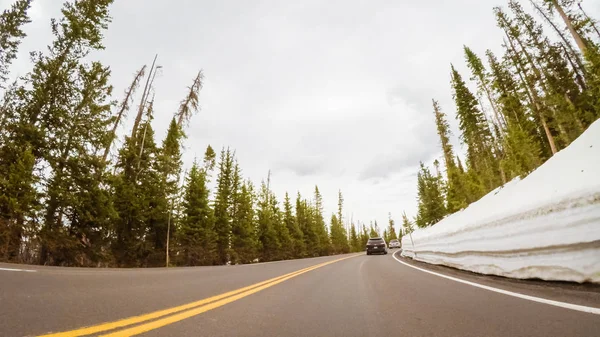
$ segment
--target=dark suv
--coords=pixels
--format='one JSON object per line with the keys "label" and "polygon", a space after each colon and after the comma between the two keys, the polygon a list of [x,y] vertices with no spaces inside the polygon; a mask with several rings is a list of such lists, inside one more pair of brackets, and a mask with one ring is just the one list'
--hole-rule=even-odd
{"label": "dark suv", "polygon": [[366,248],[367,255],[370,255],[374,253],[378,253],[387,254],[387,252],[388,254],[387,245],[384,239],[380,237],[373,237],[375,238],[370,238],[367,243]]}

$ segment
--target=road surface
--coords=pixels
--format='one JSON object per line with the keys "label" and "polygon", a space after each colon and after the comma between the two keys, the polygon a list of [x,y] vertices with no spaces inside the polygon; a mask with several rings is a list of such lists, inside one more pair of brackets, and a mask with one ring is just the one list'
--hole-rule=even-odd
{"label": "road surface", "polygon": [[600,286],[509,280],[502,278],[477,275],[443,267],[425,265],[394,256],[392,250],[389,255],[371,256],[354,254],[251,265],[156,269],[110,269],[62,268],[0,264],[0,336],[157,336],[441,336],[445,337],[488,336],[544,336],[600,336]]}

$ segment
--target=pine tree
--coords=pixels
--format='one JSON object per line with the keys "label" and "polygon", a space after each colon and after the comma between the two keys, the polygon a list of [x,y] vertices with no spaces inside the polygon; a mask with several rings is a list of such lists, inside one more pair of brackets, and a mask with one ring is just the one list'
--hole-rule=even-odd
{"label": "pine tree", "polygon": [[[540,96],[541,79],[541,73],[533,61],[533,58],[524,45],[522,33],[518,26],[497,6],[494,10],[496,17],[498,26],[504,30],[506,35],[505,46],[507,49],[507,57],[514,65],[527,95],[531,108],[534,112],[533,117],[540,130],[539,134],[545,134],[547,141],[548,147],[542,148],[549,158],[558,151],[557,145],[555,139],[556,133],[552,131],[550,127],[552,123],[553,115],[550,108],[548,107]],[[516,48],[520,45],[520,50]]]}
{"label": "pine tree", "polygon": [[352,223],[350,229],[350,241],[351,251],[354,252],[358,252],[362,250],[361,239],[358,234],[354,223]]}
{"label": "pine tree", "polygon": [[340,189],[338,193],[338,211],[337,215],[332,215],[330,226],[330,239],[332,247],[332,252],[335,254],[347,253],[349,251],[348,240],[346,232],[343,225],[343,197]]}
{"label": "pine tree", "polygon": [[467,206],[467,192],[465,188],[464,178],[459,171],[454,160],[454,155],[452,145],[450,142],[451,131],[445,115],[441,109],[438,102],[434,100],[432,100],[436,124],[438,135],[439,135],[446,168],[447,179],[446,200],[448,212],[452,213]]}
{"label": "pine tree", "polygon": [[234,167],[234,160],[232,152],[228,149],[222,149],[220,154],[219,169],[217,180],[217,189],[214,202],[215,224],[215,230],[217,234],[216,242],[217,248],[218,264],[225,264],[229,262],[230,239],[231,227],[231,218],[229,209],[231,204]]}
{"label": "pine tree", "polygon": [[[10,148],[10,143],[5,146],[0,148],[0,158],[2,158],[2,163],[7,162],[6,175],[0,175],[0,260],[18,262],[29,262],[22,260],[20,253],[22,240],[28,218],[34,217],[35,213],[39,208],[39,197],[37,192],[33,187],[37,182],[37,177],[31,174],[35,163],[35,159],[30,148],[27,148],[19,150]],[[8,157],[13,154],[17,154],[20,157],[14,158]]]}
{"label": "pine tree", "polygon": [[388,242],[391,240],[399,239],[396,233],[395,225],[394,221],[391,216],[391,212],[387,215],[389,216],[387,232],[388,232],[389,238]]}
{"label": "pine tree", "polygon": [[443,194],[440,184],[439,178],[431,175],[430,170],[421,163],[420,164],[420,170],[417,176],[418,192],[418,211],[416,223],[420,227],[426,227],[434,224],[440,221],[447,213],[444,204]]}
{"label": "pine tree", "polygon": [[[258,256],[258,249],[259,245],[256,228],[254,205],[254,189],[251,182],[247,181],[241,185],[241,187],[234,195],[234,202],[236,211],[232,223],[232,263],[252,263]],[[239,169],[236,170],[239,175]]]}
{"label": "pine tree", "polygon": [[304,256],[306,248],[304,240],[304,236],[302,230],[300,229],[298,221],[296,217],[293,213],[293,209],[290,198],[287,192],[286,192],[284,200],[284,211],[283,220],[291,236],[292,244],[290,248],[291,254],[293,258],[300,258]]}
{"label": "pine tree", "polygon": [[477,199],[484,195],[486,191],[492,190],[500,184],[497,173],[495,169],[494,157],[491,148],[491,144],[493,140],[491,132],[488,126],[484,114],[479,110],[477,100],[467,87],[461,76],[452,65],[452,81],[453,95],[457,108],[457,114],[459,122],[459,127],[462,133],[461,138],[462,142],[467,146],[467,163],[470,171],[474,172],[470,175],[475,179],[470,181],[473,187],[469,192]]}
{"label": "pine tree", "polygon": [[[178,198],[179,190],[179,183],[182,163],[181,158],[181,143],[183,136],[183,131],[177,124],[174,117],[169,126],[166,137],[159,151],[159,155],[157,159],[157,169],[162,178],[161,186],[163,189],[164,197],[167,202],[167,207],[163,216],[167,221],[158,221],[153,229],[155,237],[155,242],[154,253],[157,257],[162,256],[162,252],[166,247],[166,243],[172,239],[176,227],[172,225],[176,219],[174,214],[175,204]],[[159,218],[162,216],[157,214]]]}
{"label": "pine tree", "polygon": [[258,237],[260,242],[261,256],[261,261],[272,261],[280,258],[281,245],[277,231],[275,221],[277,220],[275,215],[271,198],[272,194],[270,190],[270,172],[266,182],[262,180],[260,192],[258,198],[258,207],[257,211],[258,217]]}
{"label": "pine tree", "polygon": [[498,99],[498,106],[506,117],[507,125],[503,141],[504,143],[505,156],[501,159],[501,164],[510,179],[516,176],[527,174],[540,164],[541,160],[541,147],[540,142],[543,138],[538,134],[535,125],[532,121],[532,118],[522,102],[522,94],[517,90],[518,86],[507,69],[501,64],[497,60],[493,54],[488,50],[487,54],[492,74],[492,89],[496,92]]}
{"label": "pine tree", "polygon": [[314,227],[316,231],[318,237],[319,247],[319,255],[325,256],[330,254],[331,250],[331,244],[328,232],[327,231],[327,227],[324,220],[323,209],[323,204],[322,197],[318,188],[318,186],[315,186],[314,195],[314,208],[312,213],[313,215]]}
{"label": "pine tree", "polygon": [[406,212],[402,212],[402,226],[404,233],[404,235],[412,233],[414,230],[413,222],[406,216]]}
{"label": "pine tree", "polygon": [[[74,4],[68,3],[63,6],[63,17],[52,25],[52,32],[55,37],[46,54],[40,52],[32,53],[33,70],[23,78],[25,84],[13,87],[12,102],[5,102],[2,114],[3,154],[6,158],[28,158],[31,153],[35,163],[30,174],[38,177],[26,178],[28,173],[20,172],[21,177],[27,181],[41,180],[40,172],[44,173],[44,198],[46,202],[45,217],[39,236],[41,250],[38,255],[41,263],[68,264],[91,264],[104,243],[106,225],[94,217],[105,218],[110,212],[105,191],[98,188],[99,182],[95,175],[101,171],[96,149],[104,147],[106,139],[106,127],[110,120],[110,107],[112,102],[108,101],[112,88],[108,85],[109,69],[96,62],[89,62],[85,58],[93,50],[102,49],[102,32],[109,22],[108,7],[112,1],[100,1],[91,6],[90,1],[80,1]],[[15,30],[10,30],[6,43],[8,60],[18,44]],[[13,174],[10,162],[1,162],[0,175],[9,176]],[[12,23],[28,21],[22,12],[14,17]],[[7,199],[17,201],[22,207],[26,205],[19,196],[7,195]],[[19,3],[25,12],[29,4]],[[48,261],[49,255],[55,255],[55,259]],[[42,166],[47,167],[43,171],[36,169]],[[15,191],[7,185],[6,191]],[[20,24],[11,28],[20,29]]]}
{"label": "pine tree", "polygon": [[183,217],[181,221],[181,225],[177,233],[180,252],[180,264],[188,266],[207,265],[211,265],[217,261],[216,246],[216,234],[214,226],[214,215],[209,203],[209,190],[206,184],[206,172],[200,167],[195,161],[186,179],[183,201]]}
{"label": "pine tree", "polygon": [[23,30],[23,26],[31,21],[28,15],[28,11],[31,6],[32,0],[18,0],[12,4],[11,8],[0,13],[0,89],[4,88],[4,84],[7,81],[9,72],[9,67],[17,55],[18,48],[21,42],[26,36],[25,32]]}
{"label": "pine tree", "polygon": [[[116,165],[117,172],[111,181],[115,211],[117,215],[114,225],[115,235],[112,245],[112,252],[118,266],[129,267],[147,266],[147,257],[153,253],[154,243],[148,235],[157,224],[161,214],[164,222],[166,213],[167,201],[162,190],[162,178],[157,169],[157,159],[159,151],[154,139],[154,132],[151,125],[152,117],[152,109],[148,109],[145,122],[143,121],[134,139],[126,138],[123,147],[120,151]],[[140,154],[138,145],[143,144],[146,150]]]}
{"label": "pine tree", "polygon": [[360,236],[359,236],[361,252],[365,250],[365,247],[369,238],[369,232],[364,224],[361,225],[362,229],[360,229]]}
{"label": "pine tree", "polygon": [[467,46],[463,46],[468,67],[469,67],[473,75],[472,80],[476,80],[480,96],[485,94],[491,106],[494,113],[495,121],[500,127],[504,127],[506,123],[501,113],[497,107],[496,101],[490,88],[489,76],[480,58]]}
{"label": "pine tree", "polygon": [[[379,231],[372,223],[370,226],[369,235],[367,235],[371,238],[375,237],[379,237],[380,236]],[[375,225],[376,227],[376,223],[375,221]],[[365,243],[366,245],[366,242]]]}
{"label": "pine tree", "polygon": [[291,249],[293,247],[293,243],[292,238],[284,220],[284,215],[279,207],[279,203],[275,195],[271,192],[270,202],[271,202],[273,222],[273,228],[277,236],[277,240],[279,243],[279,249],[276,255],[278,260],[285,259],[289,259],[293,257]]}

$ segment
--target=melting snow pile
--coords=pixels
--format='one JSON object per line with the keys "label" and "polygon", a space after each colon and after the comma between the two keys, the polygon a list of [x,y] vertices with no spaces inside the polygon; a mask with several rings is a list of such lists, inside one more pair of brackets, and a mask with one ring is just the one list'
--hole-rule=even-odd
{"label": "melting snow pile", "polygon": [[402,240],[403,255],[428,263],[445,265],[478,273],[498,275],[515,278],[534,278],[553,280],[600,283],[600,120],[598,120],[567,148],[559,152],[523,180],[516,179],[495,190],[463,210],[453,214],[431,227],[414,231],[411,236],[405,235]]}

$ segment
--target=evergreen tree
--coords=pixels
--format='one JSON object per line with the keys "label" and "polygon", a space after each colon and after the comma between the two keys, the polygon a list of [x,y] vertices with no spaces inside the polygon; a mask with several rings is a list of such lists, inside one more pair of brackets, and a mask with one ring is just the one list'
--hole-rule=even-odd
{"label": "evergreen tree", "polygon": [[405,212],[403,212],[402,217],[402,227],[405,235],[408,234],[412,233],[414,231],[414,227],[413,224],[407,216]]}
{"label": "evergreen tree", "polygon": [[332,252],[335,254],[347,253],[349,251],[348,238],[345,230],[343,224],[343,197],[340,189],[338,193],[338,215],[332,215],[330,226],[330,239],[332,247]]}
{"label": "evergreen tree", "polygon": [[214,215],[209,202],[209,190],[206,184],[206,173],[195,161],[186,179],[186,183],[184,188],[183,207],[183,216],[179,230],[177,234],[180,251],[180,264],[188,266],[206,265],[210,265],[217,262],[216,245],[216,234],[214,226]]}
{"label": "evergreen tree", "polygon": [[418,211],[416,223],[420,227],[424,227],[432,225],[440,221],[447,214],[445,208],[442,190],[440,184],[439,177],[432,176],[428,168],[423,165],[423,163],[420,163],[420,170],[417,176],[418,188]]}
{"label": "evergreen tree", "polygon": [[350,241],[351,251],[354,252],[358,252],[362,251],[361,239],[358,234],[354,223],[351,224],[350,233]]}
{"label": "evergreen tree", "polygon": [[303,234],[304,240],[304,245],[306,248],[306,255],[310,257],[317,256],[319,255],[320,246],[319,237],[316,228],[316,224],[314,220],[313,209],[306,199],[303,200],[299,192],[296,199],[296,219],[299,227]]}
{"label": "evergreen tree", "polygon": [[314,195],[315,204],[312,212],[314,224],[315,229],[318,237],[319,247],[319,255],[325,256],[330,254],[331,250],[331,244],[329,236],[326,225],[324,220],[323,209],[323,204],[322,197],[318,188],[318,186],[315,186]]}
{"label": "evergreen tree", "polygon": [[296,217],[293,213],[293,208],[288,193],[286,192],[284,200],[284,211],[283,220],[291,236],[292,245],[289,249],[293,258],[300,258],[304,256],[306,252],[305,251],[306,248],[304,240],[304,236],[298,221]]}
{"label": "evergreen tree", "polygon": [[493,110],[496,124],[502,127],[506,124],[503,116],[497,107],[496,99],[493,96],[492,90],[490,88],[490,83],[489,76],[480,58],[467,46],[463,46],[468,67],[469,67],[473,75],[472,80],[476,80],[480,96],[485,95],[489,102]]}
{"label": "evergreen tree", "polygon": [[502,165],[511,178],[520,175],[526,174],[530,172],[541,163],[541,147],[540,142],[543,140],[537,132],[535,125],[532,121],[532,117],[524,105],[522,95],[518,90],[518,85],[504,65],[498,62],[494,55],[489,51],[487,51],[488,60],[492,71],[492,89],[497,93],[499,109],[501,109],[507,120],[507,129],[505,139],[505,144],[506,156],[502,160]]}
{"label": "evergreen tree", "polygon": [[375,223],[375,227],[371,222],[369,233],[369,238],[377,237],[381,236],[380,235],[378,228],[376,228],[376,221]]}
{"label": "evergreen tree", "polygon": [[4,11],[0,16],[0,88],[4,88],[4,84],[7,81],[9,72],[9,67],[17,55],[18,48],[21,42],[26,36],[23,30],[23,26],[31,21],[28,15],[28,11],[31,5],[32,0],[18,0],[13,3],[10,9]]}
{"label": "evergreen tree", "polygon": [[362,224],[362,228],[360,231],[360,238],[359,236],[360,241],[360,245],[361,251],[365,251],[365,247],[370,236],[369,237],[369,232],[364,224]]}
{"label": "evergreen tree", "polygon": [[259,245],[256,228],[254,205],[254,190],[252,182],[248,181],[241,185],[241,189],[234,195],[234,201],[236,212],[232,224],[232,263],[252,263],[258,256],[258,249]]}
{"label": "evergreen tree", "polygon": [[391,213],[389,213],[388,227],[387,230],[389,240],[388,241],[395,239],[398,239],[398,237],[396,233],[395,225],[394,221],[391,216]]}
{"label": "evergreen tree", "polygon": [[234,167],[234,160],[232,152],[228,149],[222,149],[220,154],[219,169],[217,180],[217,188],[214,202],[215,224],[215,230],[217,234],[216,242],[217,248],[218,264],[225,264],[229,262],[230,241],[231,225],[231,221],[230,208],[232,195]]}
{"label": "evergreen tree", "polygon": [[472,187],[469,194],[478,199],[488,191],[499,185],[498,175],[494,168],[494,158],[491,148],[491,144],[493,140],[491,132],[488,126],[484,114],[479,110],[477,100],[467,87],[461,76],[452,65],[452,81],[453,95],[457,108],[457,114],[459,122],[459,127],[462,133],[461,139],[467,147],[467,162],[469,169],[474,173],[470,176],[475,179],[470,181]]}
{"label": "evergreen tree", "polygon": [[283,259],[289,259],[293,257],[292,246],[293,248],[293,243],[292,238],[284,220],[284,215],[280,209],[279,204],[275,195],[271,191],[271,196],[270,200],[272,209],[272,216],[273,228],[277,236],[277,240],[279,243],[279,250],[276,255],[276,259],[280,260]]}
{"label": "evergreen tree", "polygon": [[465,187],[464,178],[460,173],[454,160],[454,156],[452,144],[450,142],[451,131],[445,115],[441,109],[438,102],[432,99],[437,131],[439,136],[445,163],[447,178],[446,199],[447,209],[450,214],[467,206],[467,192]]}
{"label": "evergreen tree", "polygon": [[266,183],[262,180],[258,201],[258,237],[260,242],[261,256],[261,261],[272,261],[280,258],[281,245],[278,234],[276,230],[276,219],[271,198],[272,196],[269,186],[270,182],[270,172]]}
{"label": "evergreen tree", "polygon": [[[154,247],[153,236],[148,236],[158,224],[162,213],[162,221],[166,220],[164,216],[167,205],[167,201],[162,190],[162,178],[157,169],[157,159],[159,150],[155,143],[153,129],[151,125],[152,116],[150,108],[146,114],[147,120],[143,121],[134,139],[126,138],[124,147],[120,151],[116,165],[117,173],[112,179],[114,207],[118,216],[114,224],[115,236],[112,245],[112,252],[116,260],[117,265],[125,267],[133,267],[146,266],[148,257],[153,253]],[[140,154],[137,144],[143,145],[145,150]]]}

